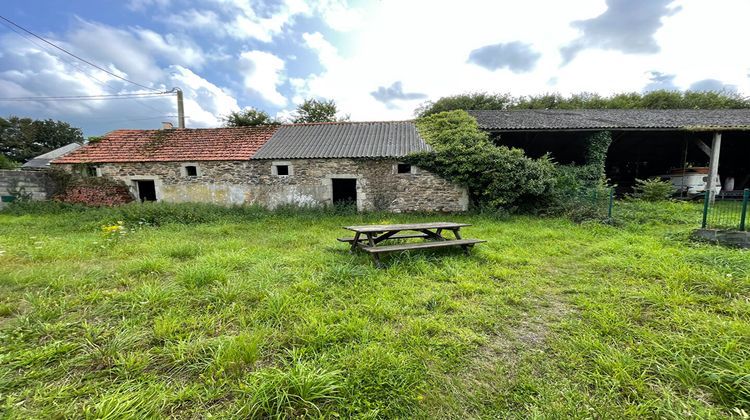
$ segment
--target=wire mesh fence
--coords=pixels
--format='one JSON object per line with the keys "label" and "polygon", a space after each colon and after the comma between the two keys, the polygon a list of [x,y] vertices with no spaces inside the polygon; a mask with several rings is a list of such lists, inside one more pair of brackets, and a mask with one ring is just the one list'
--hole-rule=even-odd
{"label": "wire mesh fence", "polygon": [[707,229],[735,230],[744,231],[748,230],[748,203],[750,200],[750,189],[745,189],[742,195],[723,193],[717,194],[713,204],[706,195],[704,202],[702,228]]}
{"label": "wire mesh fence", "polygon": [[567,205],[569,209],[568,213],[572,214],[574,218],[587,219],[593,218],[604,220],[612,220],[613,216],[615,192],[614,187],[604,186],[598,187],[579,189],[570,195],[567,201]]}

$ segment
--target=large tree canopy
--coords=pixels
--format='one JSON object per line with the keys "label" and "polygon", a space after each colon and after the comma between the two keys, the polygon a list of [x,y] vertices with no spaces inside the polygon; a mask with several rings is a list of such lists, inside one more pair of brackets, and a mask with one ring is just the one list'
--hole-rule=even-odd
{"label": "large tree canopy", "polygon": [[226,127],[239,127],[248,126],[271,125],[279,124],[279,121],[273,118],[265,111],[252,108],[248,108],[240,111],[234,111],[223,117],[223,120]]}
{"label": "large tree canopy", "polygon": [[727,109],[750,108],[750,99],[734,92],[672,91],[659,90],[646,93],[623,93],[606,96],[593,93],[583,93],[566,96],[556,93],[514,97],[508,94],[470,93],[444,97],[433,102],[429,101],[421,105],[415,111],[416,115],[422,117],[450,110],[535,109]]}
{"label": "large tree canopy", "polygon": [[34,120],[30,118],[21,118],[12,116],[7,119],[0,118],[0,153],[13,161],[21,163],[39,155],[74,142],[83,143],[82,131],[78,128],[72,127],[66,122],[49,120]]}
{"label": "large tree canopy", "polygon": [[317,99],[311,98],[313,99],[306,99],[302,104],[298,105],[292,118],[292,123],[314,123],[325,122],[348,121],[350,117],[337,118],[338,109],[337,106],[333,100]]}

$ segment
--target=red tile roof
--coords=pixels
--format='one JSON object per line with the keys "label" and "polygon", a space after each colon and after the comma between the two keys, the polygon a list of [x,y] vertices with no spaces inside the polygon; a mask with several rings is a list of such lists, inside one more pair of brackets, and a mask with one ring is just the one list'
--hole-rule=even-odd
{"label": "red tile roof", "polygon": [[277,126],[200,129],[136,130],[116,130],[105,135],[100,141],[89,144],[51,162],[55,164],[78,163],[179,161],[248,160],[264,145],[277,130]]}

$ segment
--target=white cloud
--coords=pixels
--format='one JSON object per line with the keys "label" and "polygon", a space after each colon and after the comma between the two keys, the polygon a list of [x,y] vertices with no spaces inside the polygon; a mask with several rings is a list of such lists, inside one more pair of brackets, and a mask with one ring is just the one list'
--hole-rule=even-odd
{"label": "white cloud", "polygon": [[157,8],[162,9],[166,8],[171,5],[171,0],[129,0],[127,3],[127,7],[132,10],[137,11],[144,11],[153,8]]}
{"label": "white cloud", "polygon": [[[650,81],[652,71],[676,75],[675,84],[685,89],[697,80],[716,79],[726,84],[736,85],[740,91],[750,92],[750,55],[736,53],[745,49],[739,29],[746,25],[741,21],[750,14],[750,3],[742,0],[724,0],[720,7],[712,2],[678,1],[673,5],[681,12],[662,18],[662,27],[653,35],[660,47],[659,54],[627,54],[620,51],[589,49],[581,51],[567,66],[561,68],[560,48],[579,37],[579,30],[569,24],[574,21],[600,15],[607,7],[604,0],[576,0],[576,7],[570,7],[569,3],[550,0],[532,0],[520,2],[470,2],[463,7],[452,7],[426,0],[401,1],[383,0],[361,12],[368,18],[346,38],[346,44],[338,44],[318,33],[303,34],[305,45],[317,54],[324,71],[289,83],[295,93],[295,102],[302,97],[315,96],[334,99],[342,110],[357,120],[410,118],[418,101],[401,101],[390,107],[375,100],[369,93],[400,80],[410,92],[425,92],[432,99],[469,91],[509,92],[515,95],[538,94],[553,91],[569,94],[584,91],[608,94],[625,91],[641,91]],[[489,70],[467,63],[470,52],[483,46],[516,41],[526,44],[541,55],[531,72],[514,74],[510,69]],[[712,25],[711,30],[699,31],[694,29],[719,20],[722,25]]]}
{"label": "white cloud", "polygon": [[[110,63],[108,70],[127,78],[162,89],[178,86],[184,90],[186,116],[188,127],[218,126],[220,116],[240,107],[231,93],[200,76],[188,67],[191,63],[198,67],[205,62],[202,54],[186,39],[170,35],[162,35],[137,28],[125,30],[79,20],[77,26],[66,36],[51,40],[74,51],[83,50],[90,53],[86,57],[98,63]],[[142,92],[146,91],[53,50],[19,40],[15,34],[0,35],[0,49],[2,57],[0,64],[0,97],[91,95]],[[131,100],[0,103],[0,114],[28,115],[33,117],[61,119],[86,128],[86,135],[96,135],[118,128],[156,128],[161,120],[175,120],[176,101],[173,95],[166,97]],[[170,49],[190,50],[182,59],[172,59]],[[93,36],[82,39],[87,29]],[[178,63],[161,66],[160,61]]]}
{"label": "white cloud", "polygon": [[364,17],[362,9],[349,6],[345,0],[284,0],[269,14],[263,15],[257,11],[262,8],[253,1],[243,0],[212,0],[201,4],[201,9],[191,8],[177,14],[177,18],[170,16],[165,16],[159,19],[172,26],[194,31],[201,31],[206,34],[222,38],[229,37],[242,40],[253,39],[269,43],[286,28],[292,25],[298,16],[319,16],[326,25],[335,30],[344,32],[354,30],[362,24]]}
{"label": "white cloud", "polygon": [[359,27],[364,22],[364,15],[361,9],[354,8],[349,6],[346,1],[338,0],[321,0],[315,3],[316,11],[321,15],[327,26],[335,30],[344,32],[351,31]]}
{"label": "white cloud", "polygon": [[[549,73],[541,75],[539,70],[557,69],[560,38],[575,38],[576,32],[566,24],[579,16],[574,12],[596,5],[596,1],[581,1],[579,6],[572,8],[558,2],[536,1],[517,3],[511,8],[500,2],[486,3],[469,7],[441,7],[427,0],[404,2],[385,0],[365,11],[367,19],[358,30],[351,34],[349,41],[354,47],[344,55],[320,34],[308,34],[303,38],[308,46],[318,54],[319,60],[325,69],[322,73],[306,78],[304,86],[297,89],[300,95],[320,96],[336,100],[341,110],[351,113],[353,119],[390,119],[409,118],[419,101],[400,101],[397,106],[389,106],[376,100],[370,93],[381,86],[389,86],[395,81],[401,81],[410,91],[427,93],[431,98],[473,90],[512,91],[517,94],[529,93],[539,86],[544,86],[550,77]],[[515,74],[508,70],[491,71],[466,62],[471,51],[484,45],[515,41],[520,39],[542,54],[533,73]],[[545,9],[546,20],[540,21],[540,9]],[[503,15],[503,25],[496,24],[498,15]],[[556,33],[557,37],[551,38],[548,33]],[[477,8],[482,8],[483,13],[476,13]],[[540,31],[533,28],[538,24]]]}
{"label": "white cloud", "polygon": [[173,66],[170,79],[178,86],[183,86],[185,113],[189,118],[190,126],[197,127],[207,127],[216,126],[221,117],[240,108],[236,99],[225,90],[217,86],[186,68],[179,66]]}
{"label": "white cloud", "polygon": [[169,25],[190,30],[198,30],[210,35],[221,37],[229,37],[242,40],[249,39],[255,39],[267,43],[272,41],[274,37],[281,33],[285,27],[293,23],[294,18],[299,15],[308,15],[311,11],[310,5],[301,0],[284,0],[274,12],[266,16],[260,14],[255,10],[259,8],[247,0],[213,0],[209,2],[204,2],[201,9],[192,8],[178,14],[178,19],[168,16],[161,19]]}
{"label": "white cloud", "polygon": [[326,68],[330,68],[342,65],[343,59],[339,56],[337,48],[333,46],[330,42],[329,43],[319,31],[314,33],[304,33],[302,37],[307,47],[315,51],[321,64]]}
{"label": "white cloud", "polygon": [[240,66],[244,72],[244,84],[247,89],[258,94],[265,100],[273,105],[281,107],[287,105],[287,99],[277,89],[279,85],[283,83],[284,79],[284,70],[285,64],[283,60],[276,56],[267,52],[256,50],[243,52],[240,56]]}

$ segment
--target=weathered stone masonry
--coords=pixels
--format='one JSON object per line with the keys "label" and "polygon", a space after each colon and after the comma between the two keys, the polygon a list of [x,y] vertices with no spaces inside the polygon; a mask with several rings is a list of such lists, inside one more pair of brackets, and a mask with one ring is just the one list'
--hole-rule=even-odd
{"label": "weathered stone masonry", "polygon": [[[49,177],[47,173],[43,172],[8,170],[0,170],[0,196],[4,197],[13,196],[22,196],[34,200],[44,200],[50,198],[55,191],[55,185]],[[0,199],[0,209],[5,204]]]}
{"label": "weathered stone masonry", "polygon": [[[235,161],[103,163],[96,165],[99,174],[123,180],[134,189],[136,180],[154,179],[157,192],[157,199],[169,202],[205,202],[228,205],[235,204],[258,204],[272,208],[285,204],[308,206],[332,204],[331,178],[357,178],[357,206],[359,210],[385,210],[397,212],[422,211],[465,211],[468,206],[468,197],[465,189],[419,168],[413,168],[412,173],[398,174],[396,168],[397,161],[388,159],[378,160],[336,159],[294,159],[282,161],[261,160]],[[289,176],[274,175],[273,164],[289,165]],[[197,166],[197,176],[187,177],[185,166]]]}

